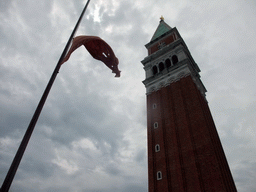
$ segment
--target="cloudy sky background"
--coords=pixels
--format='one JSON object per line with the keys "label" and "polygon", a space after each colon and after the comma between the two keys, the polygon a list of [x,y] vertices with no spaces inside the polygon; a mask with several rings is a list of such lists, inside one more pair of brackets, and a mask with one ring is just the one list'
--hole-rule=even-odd
{"label": "cloudy sky background", "polygon": [[[256,65],[256,2],[252,0],[218,0],[214,1],[196,0],[175,0],[165,1],[143,0],[138,1],[92,0],[76,35],[98,35],[111,45],[120,61],[121,78],[114,78],[114,74],[101,62],[93,59],[83,47],[74,52],[68,62],[63,65],[47,100],[9,192],[32,192],[36,191],[49,192],[55,191],[70,192],[147,192],[146,111],[145,88],[141,82],[145,76],[141,62],[147,55],[145,44],[149,42],[159,23],[159,18],[162,14],[171,28],[176,26],[201,70],[202,80],[207,90],[207,98],[238,190],[242,192],[256,192],[256,136],[255,125],[256,105],[255,101],[256,91]],[[81,0],[42,0],[38,1],[28,0],[0,0],[0,183],[2,183],[21,140],[44,90],[77,20],[86,2]]]}

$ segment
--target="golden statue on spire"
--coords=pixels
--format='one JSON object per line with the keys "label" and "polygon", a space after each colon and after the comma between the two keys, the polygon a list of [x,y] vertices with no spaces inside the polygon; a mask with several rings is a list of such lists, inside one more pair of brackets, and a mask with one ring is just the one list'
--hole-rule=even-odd
{"label": "golden statue on spire", "polygon": [[164,17],[162,15],[160,18],[161,21],[164,21]]}

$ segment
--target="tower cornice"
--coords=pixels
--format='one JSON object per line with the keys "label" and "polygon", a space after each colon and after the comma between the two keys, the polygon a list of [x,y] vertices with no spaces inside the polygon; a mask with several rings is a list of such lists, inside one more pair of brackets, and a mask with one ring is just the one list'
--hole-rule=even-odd
{"label": "tower cornice", "polygon": [[183,78],[189,76],[191,76],[194,82],[202,95],[205,97],[205,94],[207,91],[200,79],[200,75],[192,69],[191,64],[189,59],[185,59],[175,66],[174,66],[169,69],[164,70],[158,74],[149,78],[145,79],[143,82],[146,88],[146,94],[148,95],[152,93],[153,92],[160,90],[160,89],[169,85],[174,82],[178,81]]}

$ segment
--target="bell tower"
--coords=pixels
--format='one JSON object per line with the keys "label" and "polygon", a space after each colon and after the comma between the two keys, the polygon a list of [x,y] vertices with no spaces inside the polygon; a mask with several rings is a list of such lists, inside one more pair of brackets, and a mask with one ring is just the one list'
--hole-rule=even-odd
{"label": "bell tower", "polygon": [[143,82],[146,88],[147,106],[147,123],[148,145],[148,172],[149,192],[181,192],[185,191],[194,192],[215,192],[237,191],[225,156],[205,95],[206,90],[200,79],[200,70],[191,55],[187,46],[176,28],[171,28],[161,16],[160,22],[152,38],[149,43],[145,45],[148,51],[148,56],[142,62],[146,74],[146,78]]}

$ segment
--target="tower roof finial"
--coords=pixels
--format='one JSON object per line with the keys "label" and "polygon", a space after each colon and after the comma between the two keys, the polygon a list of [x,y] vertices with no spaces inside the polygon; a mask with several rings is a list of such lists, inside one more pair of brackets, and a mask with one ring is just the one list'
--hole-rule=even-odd
{"label": "tower roof finial", "polygon": [[160,21],[160,22],[165,20],[164,19],[164,18],[161,14]]}

